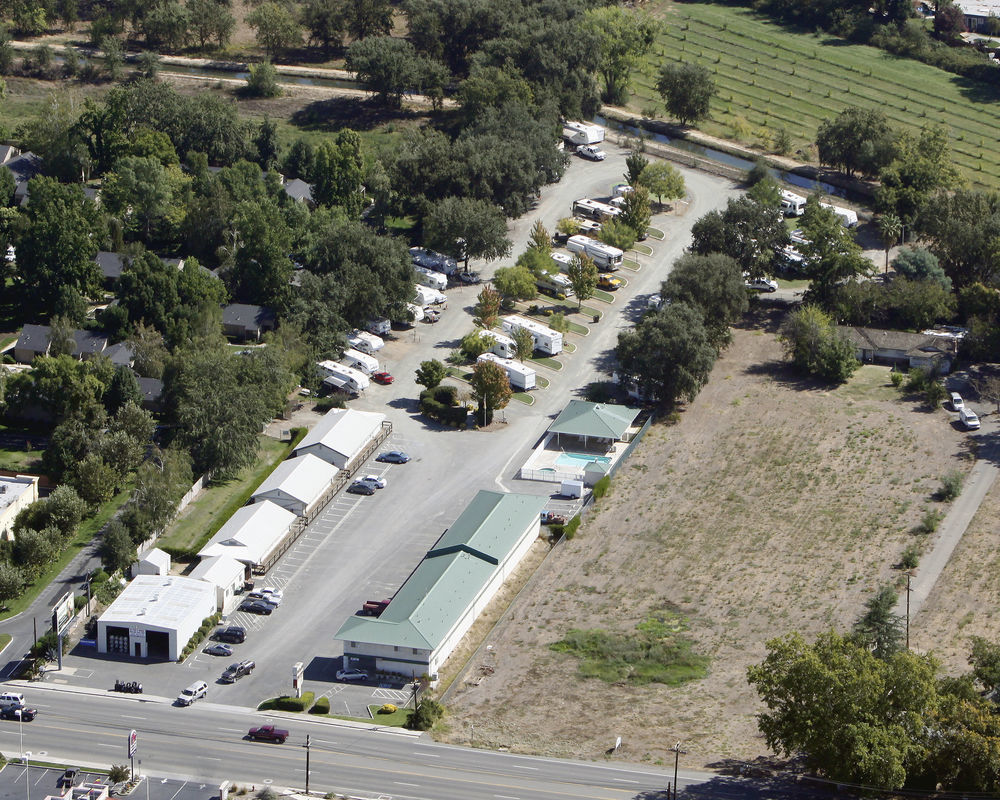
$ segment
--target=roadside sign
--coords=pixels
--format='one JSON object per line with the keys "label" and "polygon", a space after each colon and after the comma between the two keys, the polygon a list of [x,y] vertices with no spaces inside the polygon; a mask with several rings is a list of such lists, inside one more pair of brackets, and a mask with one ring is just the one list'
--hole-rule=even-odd
{"label": "roadside sign", "polygon": [[130,759],[134,757],[137,751],[137,734],[136,730],[131,730],[128,737],[128,756]]}

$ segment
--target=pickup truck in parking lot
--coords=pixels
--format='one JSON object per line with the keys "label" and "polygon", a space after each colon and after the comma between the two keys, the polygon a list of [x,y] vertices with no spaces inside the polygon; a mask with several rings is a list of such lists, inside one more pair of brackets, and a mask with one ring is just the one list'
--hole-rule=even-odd
{"label": "pickup truck in parking lot", "polygon": [[240,662],[231,664],[222,674],[220,680],[224,683],[234,683],[242,677],[250,675],[256,665],[254,661],[250,660],[245,660]]}

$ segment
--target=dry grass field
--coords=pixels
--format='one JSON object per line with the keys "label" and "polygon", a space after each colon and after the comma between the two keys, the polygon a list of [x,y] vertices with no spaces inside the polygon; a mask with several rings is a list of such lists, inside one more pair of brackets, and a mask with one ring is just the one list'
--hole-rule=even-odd
{"label": "dry grass field", "polygon": [[[494,671],[475,686],[465,682],[449,699],[447,740],[466,743],[474,723],[476,745],[584,758],[601,756],[621,734],[626,760],[664,760],[666,743],[684,740],[689,765],[755,757],[767,750],[755,726],[756,701],[744,678],[746,666],[762,658],[767,639],[795,629],[808,634],[851,625],[875,587],[899,577],[895,565],[926,510],[942,507],[931,498],[946,471],[969,468],[961,438],[943,411],[930,411],[889,385],[887,368],[864,366],[846,386],[832,390],[798,379],[782,362],[774,315],[760,311],[720,358],[707,386],[674,425],[655,425],[575,538],[557,548],[533,578],[482,651]],[[572,628],[631,634],[650,613],[666,608],[685,617],[697,651],[712,658],[707,677],[677,686],[616,684],[577,677],[577,658],[549,648]],[[481,673],[476,662],[465,677]]]}

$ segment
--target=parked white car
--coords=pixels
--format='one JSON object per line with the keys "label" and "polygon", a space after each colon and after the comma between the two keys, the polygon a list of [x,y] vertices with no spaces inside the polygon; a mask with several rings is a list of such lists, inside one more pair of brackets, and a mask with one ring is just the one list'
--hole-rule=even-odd
{"label": "parked white car", "polygon": [[357,480],[359,482],[366,483],[377,489],[383,489],[387,487],[387,482],[385,478],[377,475],[367,475]]}
{"label": "parked white car", "polygon": [[953,411],[958,412],[962,411],[964,408],[964,401],[960,394],[956,392],[950,392],[950,403]]}
{"label": "parked white car", "polygon": [[746,288],[751,290],[765,292],[776,292],[778,288],[777,282],[771,279],[764,277],[752,279],[753,280],[747,279],[745,283]]}
{"label": "parked white car", "polygon": [[595,145],[581,145],[576,148],[576,153],[582,157],[590,160],[599,161],[605,160],[606,156],[605,152]]}

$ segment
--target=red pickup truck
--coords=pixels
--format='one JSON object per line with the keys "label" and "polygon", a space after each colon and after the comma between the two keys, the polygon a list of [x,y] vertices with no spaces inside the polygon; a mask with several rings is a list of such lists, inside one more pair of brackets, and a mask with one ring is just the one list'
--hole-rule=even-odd
{"label": "red pickup truck", "polygon": [[272,725],[267,725],[249,729],[248,737],[253,740],[264,741],[268,741],[283,744],[289,736],[289,732],[286,730],[279,729]]}

